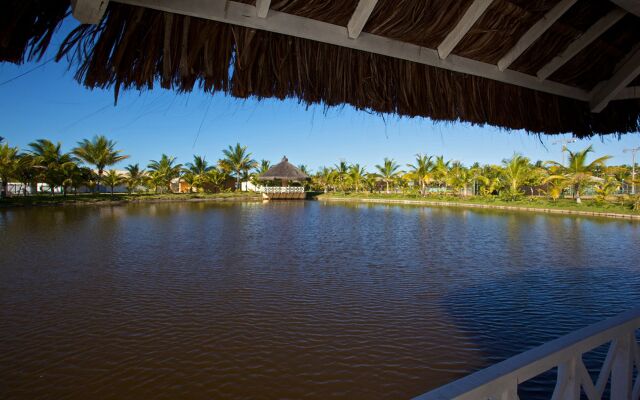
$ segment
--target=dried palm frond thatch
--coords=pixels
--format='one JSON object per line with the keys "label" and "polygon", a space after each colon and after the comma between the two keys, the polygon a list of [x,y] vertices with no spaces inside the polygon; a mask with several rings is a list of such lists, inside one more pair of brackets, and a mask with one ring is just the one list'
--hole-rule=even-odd
{"label": "dried palm frond thatch", "polygon": [[[116,99],[121,89],[151,89],[156,84],[185,93],[196,88],[209,92],[223,92],[239,98],[294,98],[307,105],[316,104],[330,106],[349,104],[359,109],[411,117],[428,117],[436,121],[459,121],[546,134],[572,132],[578,137],[639,131],[640,100],[617,101],[599,113],[591,113],[588,103],[474,76],[380,55],[259,30],[111,2],[101,23],[97,25],[80,25],[67,36],[58,51],[58,60],[68,56],[77,68],[75,77],[87,87],[114,88]],[[442,40],[468,7],[470,0],[380,0],[364,30],[371,33],[433,48]],[[555,4],[553,0],[495,0],[489,9],[452,52],[456,54],[493,64],[509,50],[526,29]],[[69,2],[64,0],[10,0],[3,3],[1,22],[0,60],[17,62],[41,56],[49,43],[52,33],[68,12]],[[615,66],[640,39],[637,16],[629,16],[553,74],[552,79],[590,90],[600,81],[610,76]],[[556,55],[612,6],[607,2],[581,1],[514,64],[514,69],[532,73]],[[272,9],[345,26],[358,0],[337,2],[324,0],[272,0]]]}

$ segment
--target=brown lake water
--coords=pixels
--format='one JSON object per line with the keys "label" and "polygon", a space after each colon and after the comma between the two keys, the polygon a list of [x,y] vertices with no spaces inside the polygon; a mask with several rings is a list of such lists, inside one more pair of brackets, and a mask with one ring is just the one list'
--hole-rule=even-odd
{"label": "brown lake water", "polygon": [[[91,207],[52,207],[0,210],[0,399],[361,399],[409,398],[571,331],[640,305],[640,224],[635,222],[535,214],[405,206],[323,204],[319,202],[275,203],[184,203]],[[536,398],[551,385],[543,376],[531,388],[523,387],[523,398]]]}

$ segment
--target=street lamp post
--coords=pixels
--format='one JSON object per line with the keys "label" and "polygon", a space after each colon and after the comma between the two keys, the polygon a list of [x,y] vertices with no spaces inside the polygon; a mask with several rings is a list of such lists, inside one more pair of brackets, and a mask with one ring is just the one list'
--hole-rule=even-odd
{"label": "street lamp post", "polygon": [[640,152],[640,147],[637,147],[633,148],[628,148],[623,150],[624,153],[631,153],[632,155],[632,185],[631,194],[635,196],[635,172],[636,158],[636,154],[639,150]]}
{"label": "street lamp post", "polygon": [[560,144],[562,144],[562,151],[561,149],[562,155],[562,166],[565,166],[565,152],[568,150],[566,146],[567,144],[576,142],[578,140],[574,138],[571,139],[562,139],[552,142],[553,145]]}

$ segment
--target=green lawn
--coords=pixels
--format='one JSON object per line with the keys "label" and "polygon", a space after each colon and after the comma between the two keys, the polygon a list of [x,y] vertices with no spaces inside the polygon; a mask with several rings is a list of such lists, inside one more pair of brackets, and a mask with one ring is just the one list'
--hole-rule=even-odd
{"label": "green lawn", "polygon": [[203,200],[252,200],[259,199],[261,195],[251,192],[226,192],[222,193],[200,193],[178,194],[171,193],[161,194],[146,193],[134,194],[114,194],[113,196],[109,194],[80,194],[76,195],[70,194],[66,196],[41,194],[27,197],[18,196],[2,199],[0,199],[0,207],[43,205],[82,204],[113,204],[125,202],[149,202]]}
{"label": "green lawn", "polygon": [[360,193],[345,193],[338,192],[334,193],[329,193],[318,196],[319,200],[332,198],[337,199],[359,200],[360,199],[378,199],[420,201],[425,203],[432,202],[447,202],[463,204],[477,204],[501,206],[570,210],[577,211],[640,215],[640,211],[633,210],[632,205],[627,201],[624,205],[619,201],[615,202],[611,201],[603,204],[597,204],[594,200],[588,199],[583,199],[581,204],[577,204],[574,199],[560,199],[554,202],[546,198],[538,197],[531,197],[527,196],[515,201],[509,201],[503,200],[497,197],[491,197],[475,196],[463,197],[440,195],[429,195],[425,196],[406,194]]}

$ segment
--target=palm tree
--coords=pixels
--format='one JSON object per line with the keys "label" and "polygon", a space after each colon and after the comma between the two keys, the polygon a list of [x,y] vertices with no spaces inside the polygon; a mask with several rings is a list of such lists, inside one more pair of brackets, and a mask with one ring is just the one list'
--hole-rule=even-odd
{"label": "palm tree", "polygon": [[334,165],[334,177],[337,182],[337,185],[340,190],[344,191],[345,187],[345,183],[349,175],[349,166],[347,162],[342,159],[339,163]]}
{"label": "palm tree", "polygon": [[331,168],[326,167],[320,167],[318,171],[313,178],[315,185],[321,189],[326,193],[328,192],[331,181],[332,172]]}
{"label": "palm tree", "polygon": [[201,189],[206,181],[207,173],[216,167],[210,165],[203,156],[194,155],[193,163],[187,163],[185,166],[185,173],[184,178],[190,186],[189,190],[190,192],[192,186],[196,187],[197,189]]}
{"label": "palm tree", "polygon": [[158,186],[165,186],[170,192],[171,190],[170,184],[172,180],[179,177],[182,170],[182,164],[175,164],[176,159],[175,157],[171,157],[163,153],[159,161],[151,160],[147,167],[151,173],[152,180],[157,193]]}
{"label": "palm tree", "polygon": [[228,149],[223,150],[224,158],[218,162],[222,170],[233,174],[236,179],[236,190],[240,190],[240,180],[243,174],[248,172],[251,169],[257,167],[257,162],[251,158],[251,153],[247,153],[247,146],[241,146],[239,142],[234,146],[228,146]]}
{"label": "palm tree", "polygon": [[463,196],[467,196],[467,190],[469,186],[473,181],[474,177],[465,166],[458,162],[454,164],[449,173],[448,179],[450,186],[460,194],[460,192]]}
{"label": "palm tree", "polygon": [[502,161],[504,168],[503,175],[509,196],[514,198],[521,194],[519,189],[527,179],[530,171],[529,159],[518,154],[514,154],[511,159],[505,159]]}
{"label": "palm tree", "polygon": [[420,193],[424,196],[425,189],[425,185],[427,178],[430,174],[431,169],[433,166],[432,157],[421,154],[415,154],[416,160],[415,164],[406,164],[410,169],[411,176],[416,179],[419,183],[420,187]]}
{"label": "palm tree", "polygon": [[14,177],[18,164],[19,159],[18,154],[18,148],[14,147],[10,147],[7,143],[3,144],[0,144],[0,176],[1,184],[2,188],[0,197],[4,197],[8,195],[8,183],[9,179]]}
{"label": "palm tree", "polygon": [[604,156],[596,159],[590,163],[587,163],[587,157],[590,152],[593,152],[593,148],[592,145],[581,151],[574,152],[565,148],[569,154],[568,163],[566,167],[556,162],[552,161],[546,162],[549,164],[557,167],[570,181],[574,190],[574,195],[577,203],[581,203],[581,193],[584,187],[588,182],[592,182],[592,179],[594,172],[597,168],[604,167],[607,160],[611,158],[611,156]]}
{"label": "palm tree", "polygon": [[446,192],[447,187],[446,184],[449,171],[449,167],[450,161],[444,161],[444,156],[436,156],[434,164],[432,168],[433,180],[442,188],[443,186]]}
{"label": "palm tree", "polygon": [[262,158],[255,168],[255,171],[257,175],[261,175],[268,171],[271,165],[270,161]]}
{"label": "palm tree", "polygon": [[214,191],[219,190],[227,178],[229,176],[225,172],[217,168],[214,168],[207,172],[206,183],[210,184]]}
{"label": "palm tree", "polygon": [[14,173],[14,177],[22,184],[23,195],[27,196],[27,189],[30,185],[34,184],[35,186],[39,170],[36,168],[35,159],[31,154],[27,153],[23,153],[18,156],[17,164]]}
{"label": "palm tree", "polygon": [[596,198],[597,202],[602,203],[606,201],[608,197],[609,197],[619,190],[621,186],[620,182],[614,177],[610,176],[599,183],[595,185],[595,190]]}
{"label": "palm tree", "polygon": [[116,142],[108,139],[103,135],[96,135],[92,140],[84,139],[78,143],[76,147],[72,150],[73,154],[88,164],[96,167],[97,171],[97,184],[98,188],[105,168],[113,165],[129,157],[128,155],[123,155],[121,150],[115,150]]}
{"label": "palm tree", "polygon": [[29,153],[33,156],[35,165],[41,171],[41,175],[45,183],[49,185],[52,195],[56,187],[61,186],[66,178],[64,169],[69,167],[69,164],[75,164],[77,160],[71,153],[63,153],[61,149],[61,142],[54,143],[46,139],[40,139],[28,145],[31,149]]}
{"label": "palm tree", "polygon": [[113,196],[115,186],[117,186],[125,182],[125,177],[121,176],[117,171],[112,169],[113,170],[108,170],[105,176],[104,177],[104,181],[105,185],[109,186],[111,195]]}
{"label": "palm tree", "polygon": [[567,187],[569,179],[562,175],[550,175],[542,181],[546,186],[546,193],[554,202],[561,197],[564,190]]}
{"label": "palm tree", "polygon": [[350,166],[348,174],[352,184],[355,186],[355,192],[358,193],[366,174],[365,168],[356,163]]}
{"label": "palm tree", "polygon": [[131,193],[139,186],[143,183],[146,172],[147,171],[143,169],[141,170],[138,163],[134,164],[130,164],[125,167],[125,170],[127,170],[127,175],[126,179],[128,192]]}
{"label": "palm tree", "polygon": [[394,181],[401,172],[399,169],[399,165],[392,159],[385,158],[382,165],[377,165],[374,167],[378,170],[379,176],[386,185],[386,193],[389,193],[389,183]]}

